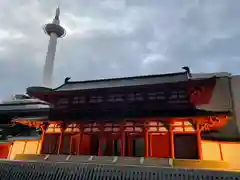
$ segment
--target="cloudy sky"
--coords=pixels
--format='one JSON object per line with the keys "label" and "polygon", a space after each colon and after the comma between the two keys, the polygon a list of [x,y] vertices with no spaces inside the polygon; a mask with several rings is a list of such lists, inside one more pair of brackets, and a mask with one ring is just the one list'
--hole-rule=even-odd
{"label": "cloudy sky", "polygon": [[[61,0],[61,23],[67,31],[66,37],[58,41],[57,51],[54,72],[54,87],[62,84],[66,76],[70,76],[74,80],[81,80],[101,78],[163,73],[180,71],[182,66],[189,66],[193,72],[228,71],[235,74],[239,74],[240,62],[240,0]],[[45,23],[50,22],[54,14],[57,0],[0,0],[0,99],[4,99],[14,93],[24,93],[27,86],[41,85],[43,68],[49,37],[44,34],[42,28]]]}

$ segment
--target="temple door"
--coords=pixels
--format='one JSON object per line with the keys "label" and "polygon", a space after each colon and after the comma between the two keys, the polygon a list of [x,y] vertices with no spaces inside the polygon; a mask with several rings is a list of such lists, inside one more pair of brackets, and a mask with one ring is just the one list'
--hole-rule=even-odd
{"label": "temple door", "polygon": [[143,157],[144,157],[145,147],[144,137],[141,135],[130,135],[128,138],[127,143],[128,141],[128,156]]}
{"label": "temple door", "polygon": [[44,154],[57,154],[58,147],[60,136],[60,134],[45,134],[42,148],[41,153]]}
{"label": "temple door", "polygon": [[105,143],[106,143],[103,154],[105,156],[114,156],[114,141],[111,137],[110,139],[106,139]]}
{"label": "temple door", "polygon": [[153,146],[150,149],[150,156],[160,158],[169,158],[170,156],[170,151],[169,134],[167,133],[165,134],[156,134],[150,135],[151,146]]}
{"label": "temple door", "polygon": [[71,154],[70,151],[70,143],[71,135],[69,134],[64,134],[63,139],[62,146],[60,152],[60,154]]}
{"label": "temple door", "polygon": [[71,154],[76,155],[90,155],[91,153],[90,149],[91,145],[91,136],[89,135],[83,134],[82,136],[80,133],[72,136],[71,137]]}
{"label": "temple door", "polygon": [[[103,155],[108,156],[121,156],[121,140],[120,135],[108,135],[110,136],[106,136],[109,138],[105,138],[105,142]],[[126,143],[126,140],[125,141]]]}
{"label": "temple door", "polygon": [[192,134],[175,134],[174,138],[175,150],[175,158],[180,159],[198,159],[198,151],[197,140],[196,135]]}
{"label": "temple door", "polygon": [[10,146],[10,144],[1,144],[0,147],[0,159],[6,159],[8,157]]}

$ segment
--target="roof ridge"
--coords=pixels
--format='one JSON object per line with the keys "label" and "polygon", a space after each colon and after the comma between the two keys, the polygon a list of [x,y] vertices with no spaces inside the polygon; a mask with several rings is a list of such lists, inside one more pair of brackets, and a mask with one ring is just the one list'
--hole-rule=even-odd
{"label": "roof ridge", "polygon": [[126,77],[109,78],[105,78],[92,80],[74,81],[65,81],[64,84],[61,85],[56,88],[52,89],[55,90],[56,90],[62,87],[67,84],[75,84],[90,83],[103,82],[112,81],[127,80],[136,79],[153,78],[157,77],[172,76],[181,75],[186,74],[187,76],[187,72],[185,71],[181,72],[179,72],[163,74],[159,74],[145,75],[134,76]]}

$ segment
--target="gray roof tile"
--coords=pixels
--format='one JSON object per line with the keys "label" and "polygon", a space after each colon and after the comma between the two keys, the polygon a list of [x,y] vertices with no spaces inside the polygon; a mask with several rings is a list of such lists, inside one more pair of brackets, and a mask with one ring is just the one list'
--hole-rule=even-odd
{"label": "gray roof tile", "polygon": [[166,74],[154,75],[144,76],[128,77],[124,78],[106,79],[95,80],[87,81],[83,81],[67,82],[61,86],[55,89],[55,91],[64,91],[83,90],[92,89],[107,88],[120,87],[133,86],[146,85],[157,84],[170,83],[174,83],[188,80],[188,76],[186,72],[181,72],[179,73]]}

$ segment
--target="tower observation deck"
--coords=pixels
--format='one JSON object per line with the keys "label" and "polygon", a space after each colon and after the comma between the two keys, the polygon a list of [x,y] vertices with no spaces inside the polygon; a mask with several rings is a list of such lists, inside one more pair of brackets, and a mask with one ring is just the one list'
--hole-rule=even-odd
{"label": "tower observation deck", "polygon": [[57,39],[65,36],[66,31],[65,30],[60,24],[59,15],[60,17],[60,10],[59,6],[56,10],[55,16],[52,22],[53,23],[49,23],[44,26],[44,32],[48,35],[50,36],[49,44],[48,45],[48,49],[45,62],[43,76],[43,86],[47,87],[51,87],[52,86],[53,72],[55,55],[57,42]]}

